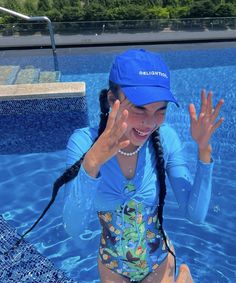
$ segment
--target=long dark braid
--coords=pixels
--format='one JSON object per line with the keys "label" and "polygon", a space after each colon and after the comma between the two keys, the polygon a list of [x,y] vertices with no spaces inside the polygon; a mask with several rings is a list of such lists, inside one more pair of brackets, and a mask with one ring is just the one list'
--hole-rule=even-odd
{"label": "long dark braid", "polygon": [[154,147],[157,159],[156,168],[157,166],[156,171],[158,175],[159,185],[160,186],[159,193],[159,202],[157,210],[157,212],[159,223],[159,229],[161,233],[168,251],[173,255],[175,264],[175,273],[176,271],[176,257],[174,253],[170,248],[167,242],[166,236],[164,232],[163,225],[163,210],[165,203],[166,190],[165,175],[164,159],[163,154],[163,148],[161,143],[160,136],[159,127],[157,130],[153,132],[151,138],[152,138],[152,142]]}
{"label": "long dark braid", "polygon": [[[54,202],[58,193],[59,189],[65,184],[69,182],[75,178],[77,176],[86,153],[84,153],[82,157],[77,161],[69,168],[54,182],[52,194],[51,198],[45,209],[43,211],[39,217],[34,223],[20,238],[10,249],[8,252],[12,249],[16,248],[27,234],[31,232],[33,229],[40,221],[44,216]],[[108,117],[109,111],[109,106],[107,98],[108,89],[103,89],[100,93],[100,94],[99,98],[101,111],[100,116],[100,120],[98,132],[98,136],[97,137],[93,143],[96,141],[105,129]]]}

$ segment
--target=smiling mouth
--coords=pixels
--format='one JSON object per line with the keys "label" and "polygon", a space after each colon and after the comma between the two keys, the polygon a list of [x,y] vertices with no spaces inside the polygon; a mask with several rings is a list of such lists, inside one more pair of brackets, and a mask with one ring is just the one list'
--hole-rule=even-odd
{"label": "smiling mouth", "polygon": [[144,132],[141,131],[135,128],[134,129],[138,134],[138,135],[142,136],[146,136],[150,134],[151,134],[152,131]]}

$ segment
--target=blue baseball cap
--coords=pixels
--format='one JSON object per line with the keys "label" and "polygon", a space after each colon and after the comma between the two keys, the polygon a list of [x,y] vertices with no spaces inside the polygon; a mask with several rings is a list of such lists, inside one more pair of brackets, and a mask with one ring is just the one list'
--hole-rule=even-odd
{"label": "blue baseball cap", "polygon": [[170,90],[170,74],[168,68],[160,56],[152,52],[147,51],[143,49],[131,49],[117,56],[112,66],[109,77],[109,80],[119,85],[125,95],[133,104],[138,106],[163,101],[174,102],[178,106],[179,106],[176,100]]}

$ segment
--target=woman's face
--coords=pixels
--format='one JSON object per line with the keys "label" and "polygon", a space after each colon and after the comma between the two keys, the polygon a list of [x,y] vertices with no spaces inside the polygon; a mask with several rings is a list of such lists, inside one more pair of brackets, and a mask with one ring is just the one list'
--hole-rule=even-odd
{"label": "woman's face", "polygon": [[125,97],[123,93],[121,93],[120,98],[120,102],[121,102],[119,111],[118,116],[126,109],[129,113],[127,120],[127,129],[122,139],[130,139],[130,145],[127,147],[130,149],[135,146],[142,145],[148,138],[164,121],[167,107],[167,102],[157,102],[141,106],[135,106]]}

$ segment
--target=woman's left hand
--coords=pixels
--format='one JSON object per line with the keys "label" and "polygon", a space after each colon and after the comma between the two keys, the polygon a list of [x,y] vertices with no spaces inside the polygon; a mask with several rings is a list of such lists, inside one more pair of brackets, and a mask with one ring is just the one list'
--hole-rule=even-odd
{"label": "woman's left hand", "polygon": [[190,104],[189,106],[189,110],[191,123],[191,133],[192,137],[197,143],[199,147],[199,149],[206,149],[209,145],[209,141],[212,135],[216,129],[220,127],[224,120],[224,118],[220,118],[220,120],[216,122],[216,120],[219,114],[222,104],[223,106],[224,100],[220,99],[215,108],[215,110],[212,106],[212,99],[213,93],[210,91],[207,98],[206,96],[206,91],[202,89],[201,96],[201,110],[199,115],[197,118],[196,111],[194,104]]}

